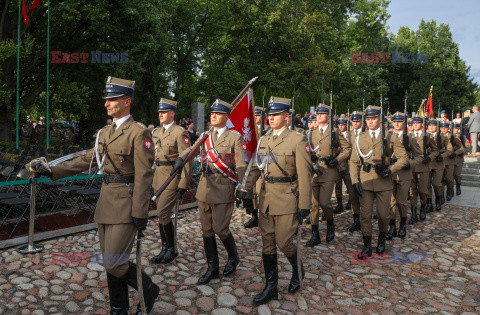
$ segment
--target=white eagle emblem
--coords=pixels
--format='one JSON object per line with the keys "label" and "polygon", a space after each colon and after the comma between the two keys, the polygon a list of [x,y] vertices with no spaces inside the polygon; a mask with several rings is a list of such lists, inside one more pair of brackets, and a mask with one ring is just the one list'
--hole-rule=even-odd
{"label": "white eagle emblem", "polygon": [[250,128],[249,123],[250,122],[249,118],[245,118],[244,121],[244,126],[242,129],[243,135],[244,133],[243,137],[246,143],[250,142],[252,139],[252,132]]}

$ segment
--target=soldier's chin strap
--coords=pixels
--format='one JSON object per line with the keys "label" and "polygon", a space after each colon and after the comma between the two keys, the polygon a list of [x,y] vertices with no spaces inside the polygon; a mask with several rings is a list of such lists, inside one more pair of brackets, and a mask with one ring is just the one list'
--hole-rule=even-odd
{"label": "soldier's chin strap", "polygon": [[51,172],[51,169],[45,157],[41,157],[31,161],[31,162],[27,164],[29,172],[32,173],[38,173],[41,166],[46,167],[44,168]]}

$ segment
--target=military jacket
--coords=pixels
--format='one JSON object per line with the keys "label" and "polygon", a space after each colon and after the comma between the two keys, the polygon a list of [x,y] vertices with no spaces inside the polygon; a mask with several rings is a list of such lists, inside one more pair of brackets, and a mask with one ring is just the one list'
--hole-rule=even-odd
{"label": "military jacket", "polygon": [[[401,144],[403,145],[406,151],[408,159],[408,163],[410,163],[410,167],[408,170],[400,169],[393,174],[393,179],[396,181],[413,180],[412,171],[417,165],[421,164],[423,160],[422,151],[419,144],[412,134],[407,134],[408,140],[405,144],[403,137],[403,133],[400,134],[392,133],[392,136],[396,136]],[[395,156],[393,160],[396,160]]]}

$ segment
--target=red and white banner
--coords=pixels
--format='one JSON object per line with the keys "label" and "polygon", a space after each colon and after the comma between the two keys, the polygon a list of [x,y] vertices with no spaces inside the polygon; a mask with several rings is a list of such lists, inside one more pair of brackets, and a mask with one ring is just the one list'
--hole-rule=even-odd
{"label": "red and white banner", "polygon": [[249,159],[244,162],[249,162],[253,153],[255,152],[257,145],[258,137],[257,133],[257,129],[255,125],[254,104],[253,92],[250,87],[247,91],[230,113],[229,118],[227,123],[227,127],[232,130],[239,132],[243,137],[244,141],[244,149],[246,153],[245,156]]}

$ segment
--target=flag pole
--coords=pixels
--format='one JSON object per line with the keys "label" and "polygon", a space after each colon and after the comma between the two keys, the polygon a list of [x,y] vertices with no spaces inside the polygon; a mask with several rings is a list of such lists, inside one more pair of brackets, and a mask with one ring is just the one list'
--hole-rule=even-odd
{"label": "flag pole", "polygon": [[20,93],[19,89],[20,85],[20,40],[21,32],[20,34],[21,16],[21,0],[19,0],[18,17],[18,28],[17,49],[17,79],[16,100],[16,149],[20,148],[19,147],[19,107]]}
{"label": "flag pole", "polygon": [[49,111],[49,67],[50,61],[49,63],[50,43],[50,2],[51,1],[47,0],[47,68],[46,89],[46,147],[48,148],[50,144],[49,129],[50,112]]}

